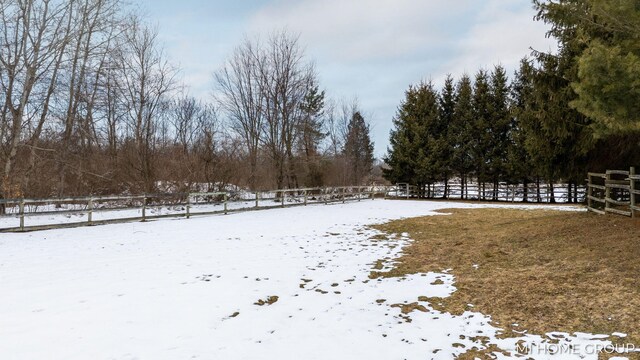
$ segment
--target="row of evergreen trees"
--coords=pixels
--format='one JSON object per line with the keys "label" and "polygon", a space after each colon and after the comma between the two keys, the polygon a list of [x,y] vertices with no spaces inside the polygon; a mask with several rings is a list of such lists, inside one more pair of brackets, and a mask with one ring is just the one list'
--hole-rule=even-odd
{"label": "row of evergreen trees", "polygon": [[421,187],[438,182],[446,183],[453,178],[459,178],[463,187],[471,180],[493,184],[490,198],[497,199],[498,183],[527,185],[533,182],[553,184],[561,181],[569,184],[569,201],[575,199],[577,186],[583,182],[589,167],[606,167],[609,160],[594,156],[598,141],[593,135],[588,118],[569,107],[563,90],[569,87],[561,75],[563,66],[558,57],[547,56],[536,62],[525,57],[510,82],[503,66],[495,66],[492,71],[479,70],[473,79],[466,74],[456,81],[449,75],[439,91],[432,82],[424,82],[409,88],[395,118],[390,140],[391,147],[385,160],[388,167],[384,172],[386,178],[393,183],[407,182]]}

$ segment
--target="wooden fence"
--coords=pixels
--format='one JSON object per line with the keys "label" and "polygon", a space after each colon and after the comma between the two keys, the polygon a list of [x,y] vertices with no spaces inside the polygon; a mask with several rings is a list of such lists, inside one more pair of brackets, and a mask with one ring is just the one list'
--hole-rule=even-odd
{"label": "wooden fence", "polygon": [[640,209],[637,205],[637,197],[640,193],[638,186],[640,182],[640,175],[636,174],[635,168],[631,168],[629,171],[623,170],[608,170],[604,173],[588,173],[588,210],[599,214],[603,214],[611,213],[631,217],[636,217]]}
{"label": "wooden fence", "polygon": [[[541,185],[531,184],[526,187],[522,185],[501,184],[494,188],[492,184],[469,183],[464,185],[452,182],[448,184],[434,184],[422,189],[406,184],[357,187],[359,186],[292,189],[252,192],[214,192],[149,194],[130,196],[98,196],[42,199],[0,199],[0,207],[6,211],[0,215],[0,232],[18,232],[149,220],[163,218],[188,218],[199,215],[225,214],[282,207],[303,206],[310,204],[326,204],[338,202],[357,201],[379,197],[407,199],[492,200],[514,202],[566,202],[570,199],[583,201],[587,190],[577,189],[570,193],[566,185]],[[592,191],[599,186],[595,184],[589,190],[589,199],[598,198]],[[635,183],[639,178],[631,177],[631,182]],[[614,198],[610,196],[610,204],[614,204]],[[605,213],[596,207],[593,211]]]}
{"label": "wooden fence", "polygon": [[219,192],[152,194],[132,196],[82,197],[42,199],[0,199],[6,213],[0,215],[0,232],[20,232],[138,221],[145,221],[153,219],[179,217],[188,218],[199,215],[227,214],[231,213],[282,207],[300,206],[372,199],[386,195],[389,187],[383,186],[374,186],[360,187],[337,187],[289,189],[254,192]]}
{"label": "wooden fence", "polygon": [[587,189],[585,186],[572,186],[572,190],[569,190],[569,184],[551,184],[533,183],[525,185],[521,184],[511,184],[501,183],[496,186],[490,183],[484,183],[470,182],[463,185],[459,182],[452,182],[447,184],[441,183],[427,185],[422,189],[414,185],[404,183],[398,184],[390,190],[389,197],[404,198],[408,199],[415,198],[461,200],[470,200],[512,202],[553,203],[585,203]]}

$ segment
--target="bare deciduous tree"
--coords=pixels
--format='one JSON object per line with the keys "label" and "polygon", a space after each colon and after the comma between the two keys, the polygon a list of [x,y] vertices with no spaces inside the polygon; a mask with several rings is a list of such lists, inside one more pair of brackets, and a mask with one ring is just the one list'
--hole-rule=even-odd
{"label": "bare deciduous tree", "polygon": [[[62,196],[65,192],[67,170],[70,165],[70,155],[74,155],[79,160],[80,168],[89,167],[87,163],[81,160],[89,158],[88,154],[98,142],[96,130],[94,126],[94,114],[101,83],[102,69],[106,66],[115,30],[113,21],[121,4],[119,0],[76,0],[71,2],[73,16],[72,21],[73,27],[71,36],[66,40],[69,44],[68,65],[65,84],[66,98],[61,101],[65,105],[61,115],[62,129],[61,147],[58,153],[58,195]],[[84,175],[84,171],[79,171],[76,175],[81,179]]]}
{"label": "bare deciduous tree", "polygon": [[294,147],[299,135],[300,125],[303,119],[302,105],[307,95],[315,83],[316,76],[313,64],[306,62],[304,52],[299,43],[298,37],[284,31],[273,34],[259,57],[260,83],[260,88],[264,96],[265,130],[263,134],[263,142],[269,150],[276,175],[276,186],[281,189],[285,184],[289,187],[298,187],[298,182],[294,166]]}
{"label": "bare deciduous tree", "polygon": [[260,62],[258,45],[246,38],[243,43],[238,47],[222,69],[215,73],[214,77],[217,84],[217,96],[221,109],[228,116],[230,128],[242,139],[249,158],[250,173],[248,182],[250,189],[256,189],[258,158],[258,154],[263,127],[264,113],[262,107],[265,98],[260,88],[258,75]]}
{"label": "bare deciduous tree", "polygon": [[50,101],[62,62],[62,57],[69,35],[70,24],[67,20],[72,14],[72,2],[39,1],[7,1],[0,4],[0,70],[0,95],[3,99],[0,109],[0,138],[2,146],[0,153],[0,161],[3,167],[0,197],[8,197],[20,195],[19,182],[15,173],[16,158],[21,146],[28,145],[35,150],[44,122],[48,116]]}
{"label": "bare deciduous tree", "polygon": [[161,112],[167,110],[168,96],[176,87],[176,70],[167,61],[157,39],[157,30],[146,25],[138,17],[131,17],[124,33],[124,41],[122,45],[118,63],[121,97],[126,114],[128,132],[132,142],[129,163],[132,169],[139,177],[142,182],[144,191],[149,192],[154,191],[156,187],[154,175],[155,138],[158,119]]}

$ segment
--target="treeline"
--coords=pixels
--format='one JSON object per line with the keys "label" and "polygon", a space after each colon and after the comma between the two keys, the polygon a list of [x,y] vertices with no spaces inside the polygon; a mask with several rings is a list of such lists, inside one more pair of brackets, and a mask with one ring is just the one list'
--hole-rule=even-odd
{"label": "treeline", "polygon": [[169,62],[158,39],[158,31],[121,0],[7,0],[0,7],[0,198],[37,197],[154,192],[195,188],[213,191],[226,188],[229,184],[259,188],[357,184],[367,181],[373,162],[369,128],[357,102],[329,101],[320,87],[315,71],[295,36],[284,32],[276,33],[264,41],[245,41],[212,80],[215,97],[199,99],[189,95],[188,88],[181,84],[178,68]]}
{"label": "treeline", "polygon": [[325,102],[325,92],[320,90],[314,65],[307,60],[297,38],[285,31],[271,34],[265,41],[246,39],[236,49],[223,68],[214,74],[218,102],[221,110],[228,120],[228,126],[236,135],[241,147],[246,155],[245,168],[235,170],[247,173],[248,187],[252,189],[265,185],[264,179],[271,179],[271,186],[279,189],[306,186],[316,187],[327,184],[358,185],[366,181],[373,167],[373,145],[369,135],[370,129],[356,101],[339,104]]}
{"label": "treeline", "polygon": [[[391,182],[407,182],[425,189],[437,182],[447,183],[454,178],[464,185],[475,180],[484,188],[497,189],[500,183],[525,185],[546,183],[552,190],[555,183],[568,183],[568,201],[577,201],[577,187],[585,181],[587,172],[615,168],[625,169],[640,161],[640,122],[631,118],[637,103],[623,102],[622,88],[604,96],[613,88],[620,87],[615,78],[607,79],[602,73],[596,86],[593,71],[604,72],[585,59],[590,52],[578,24],[584,22],[605,31],[607,22],[590,13],[600,1],[573,0],[554,3],[536,3],[539,19],[555,24],[551,32],[561,43],[557,54],[534,52],[533,57],[524,59],[510,81],[502,66],[495,66],[491,71],[479,70],[473,78],[465,74],[456,80],[449,76],[438,90],[432,81],[411,86],[397,112],[390,138],[391,147],[385,160],[388,166],[383,175]],[[636,81],[630,69],[625,75],[615,73],[629,82]],[[497,190],[488,194],[483,190],[481,198],[498,199]],[[575,6],[585,11],[578,14],[572,12]],[[611,97],[615,94],[620,97],[617,101]],[[598,115],[593,108],[602,110]],[[603,105],[594,105],[599,100]]]}

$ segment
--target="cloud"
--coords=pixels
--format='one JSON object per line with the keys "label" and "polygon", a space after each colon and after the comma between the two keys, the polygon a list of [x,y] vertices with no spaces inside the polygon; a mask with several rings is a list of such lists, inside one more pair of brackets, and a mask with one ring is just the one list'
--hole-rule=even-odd
{"label": "cloud", "polygon": [[[386,149],[393,116],[409,85],[427,79],[432,79],[439,86],[448,72],[457,77],[466,72],[472,74],[479,68],[488,68],[500,62],[511,75],[521,58],[531,52],[530,47],[544,51],[556,49],[555,41],[544,38],[548,27],[532,20],[535,13],[529,0],[247,0],[230,2],[225,0],[188,0],[182,3],[169,0],[143,0],[148,2],[157,21],[170,58],[182,66],[185,83],[191,86],[192,94],[208,98],[212,87],[211,75],[231,53],[245,33],[250,35],[267,33],[285,28],[300,35],[301,44],[306,47],[307,53],[316,63],[322,85],[330,96],[336,98],[350,98],[357,95],[365,112],[374,114],[371,118],[377,155],[382,155]],[[194,6],[184,6],[188,1]]]}
{"label": "cloud", "polygon": [[447,24],[452,18],[465,18],[472,10],[474,1],[468,0],[455,1],[377,0],[360,1],[356,0],[305,0],[301,1],[281,0],[264,7],[250,19],[250,32],[262,32],[281,27],[300,33],[303,41],[310,44],[324,55],[347,62],[369,61],[381,61],[409,56],[426,47],[441,47],[450,41],[455,32],[448,31],[457,25]]}
{"label": "cloud", "polygon": [[556,49],[555,41],[545,38],[546,25],[532,20],[535,13],[529,0],[489,0],[485,1],[467,0],[444,1],[436,0],[275,0],[257,10],[248,20],[248,34],[265,33],[284,28],[301,35],[301,43],[307,46],[308,54],[316,60],[322,81],[331,95],[343,97],[358,96],[365,110],[374,114],[372,120],[377,155],[382,155],[386,149],[392,117],[409,84],[432,78],[438,86],[449,72],[456,77],[498,64],[502,65],[512,74],[522,56],[530,54],[530,47],[545,51]]}
{"label": "cloud", "polygon": [[507,0],[492,0],[486,2],[485,7],[479,13],[465,36],[460,38],[455,45],[455,55],[450,63],[445,64],[439,69],[441,73],[439,79],[445,73],[451,73],[457,75],[464,73],[472,73],[482,67],[487,68],[499,63],[511,72],[515,70],[523,56],[531,55],[531,49],[549,52],[557,51],[557,42],[553,39],[546,38],[545,35],[548,30],[548,26],[541,22],[534,21],[533,17],[535,13],[530,4],[525,1],[517,3]]}

